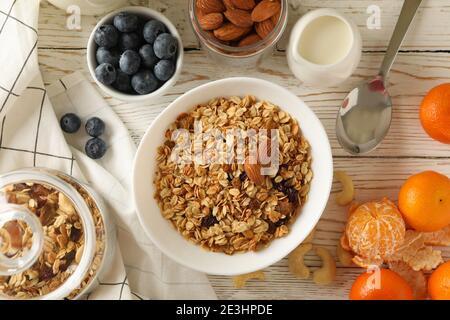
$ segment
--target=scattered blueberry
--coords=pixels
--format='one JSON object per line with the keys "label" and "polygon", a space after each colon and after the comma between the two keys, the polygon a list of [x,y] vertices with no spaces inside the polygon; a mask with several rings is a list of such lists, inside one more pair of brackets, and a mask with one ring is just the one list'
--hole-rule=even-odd
{"label": "scattered blueberry", "polygon": [[115,82],[112,84],[114,88],[115,88],[121,92],[128,93],[130,93],[132,90],[131,85],[131,81],[130,76],[119,69],[118,71],[117,69],[117,76]]}
{"label": "scattered blueberry", "polygon": [[159,35],[156,39],[154,43],[154,51],[156,56],[161,59],[169,59],[175,56],[176,53],[178,49],[178,43],[177,39],[170,34],[168,33],[164,33]]}
{"label": "scattered blueberry", "polygon": [[139,54],[137,52],[130,50],[126,50],[122,55],[119,62],[120,68],[123,72],[129,75],[133,75],[134,74],[138,71],[140,67],[141,61]]}
{"label": "scattered blueberry", "polygon": [[156,56],[153,49],[153,46],[149,44],[146,44],[140,48],[139,52],[143,65],[149,68],[153,68],[154,66],[159,60]]}
{"label": "scattered blueberry", "polygon": [[132,32],[137,30],[138,26],[139,19],[136,15],[125,12],[122,12],[117,15],[114,18],[113,22],[115,27],[121,32]]}
{"label": "scattered blueberry", "polygon": [[116,71],[113,65],[108,63],[103,63],[98,66],[95,70],[95,75],[98,80],[102,83],[106,85],[111,85],[116,79]]}
{"label": "scattered blueberry", "polygon": [[116,67],[119,65],[120,53],[116,48],[109,49],[105,47],[99,47],[96,53],[96,57],[98,64],[108,63]]}
{"label": "scattered blueberry", "polygon": [[159,84],[157,79],[150,70],[144,69],[143,69],[133,76],[131,80],[132,88],[138,93],[142,95],[144,94],[148,94],[154,91],[158,88]]}
{"label": "scattered blueberry", "polygon": [[85,146],[85,151],[87,156],[93,159],[99,159],[103,157],[106,152],[107,149],[106,144],[102,139],[98,138],[92,138],[87,141],[87,142]]}
{"label": "scattered blueberry", "polygon": [[60,125],[62,130],[67,133],[74,133],[78,131],[81,125],[81,121],[79,117],[76,115],[72,113],[68,113],[64,115],[63,115],[61,119],[60,120]]}
{"label": "scattered blueberry", "polygon": [[174,63],[170,60],[161,60],[155,65],[154,70],[154,74],[159,80],[163,81],[163,82],[168,80],[171,78],[175,71],[175,67]]}
{"label": "scattered blueberry", "polygon": [[110,25],[103,25],[96,29],[94,36],[94,40],[97,44],[98,46],[103,47],[110,48],[116,46],[118,42],[119,37],[119,33],[118,31],[114,26]]}
{"label": "scattered blueberry", "polygon": [[143,36],[146,41],[150,44],[153,44],[158,36],[162,33],[166,32],[166,28],[164,24],[161,22],[157,20],[149,20],[145,25],[143,31]]}
{"label": "scattered blueberry", "polygon": [[132,50],[137,49],[139,48],[141,44],[141,40],[140,36],[136,33],[132,32],[128,33],[122,33],[120,37],[119,44],[122,50]]}
{"label": "scattered blueberry", "polygon": [[98,137],[102,135],[104,133],[105,129],[105,124],[100,118],[96,117],[91,117],[93,118],[88,119],[85,125],[85,129],[88,135],[92,136],[93,137]]}

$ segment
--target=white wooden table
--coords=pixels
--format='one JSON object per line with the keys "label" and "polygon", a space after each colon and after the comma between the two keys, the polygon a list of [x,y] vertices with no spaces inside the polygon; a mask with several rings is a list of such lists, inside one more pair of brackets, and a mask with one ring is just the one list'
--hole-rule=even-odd
{"label": "white wooden table", "polygon": [[[357,24],[362,35],[364,48],[361,64],[353,76],[341,86],[325,89],[303,87],[288,70],[284,51],[289,28],[274,55],[263,62],[261,66],[247,75],[269,80],[288,88],[306,102],[320,118],[328,133],[333,150],[335,168],[347,171],[354,179],[357,191],[356,200],[364,201],[387,196],[395,200],[401,183],[411,174],[428,169],[434,169],[450,177],[450,146],[433,141],[423,131],[418,120],[418,107],[423,96],[434,86],[444,82],[450,82],[450,2],[446,0],[425,0],[399,54],[390,74],[389,87],[394,106],[392,127],[386,139],[377,150],[364,157],[353,157],[344,152],[337,142],[334,129],[335,118],[338,106],[347,93],[355,84],[376,74],[401,8],[403,0],[290,0],[290,26],[305,12],[320,7],[331,7],[343,12]],[[206,82],[226,77],[241,75],[239,70],[224,69],[210,62],[200,47],[189,25],[187,10],[187,0],[131,0],[131,5],[147,5],[164,13],[178,28],[182,36],[185,48],[185,63],[180,80],[170,92],[153,105],[124,103],[107,96],[104,97],[128,127],[132,136],[137,143],[155,117],[175,98],[188,90]],[[66,29],[66,13],[42,0],[39,24],[39,60],[45,83],[49,84],[67,74],[81,69],[90,78],[86,64],[86,45],[88,36],[99,17],[82,17],[82,30],[76,31]],[[266,269],[267,281],[252,281],[243,289],[235,289],[230,277],[211,276],[210,278],[219,298],[230,299],[346,299],[352,282],[362,269],[338,267],[337,279],[331,286],[317,287],[311,280],[301,281],[289,274],[286,259]],[[336,244],[345,223],[346,211],[336,205],[332,194],[327,208],[318,226],[315,243],[328,248],[334,253]],[[369,30],[366,26],[367,6],[377,4],[381,9],[381,30]],[[307,256],[307,263],[317,267],[320,263],[316,256]],[[450,259],[450,249],[444,249],[445,260]],[[333,193],[340,187],[335,183]]]}

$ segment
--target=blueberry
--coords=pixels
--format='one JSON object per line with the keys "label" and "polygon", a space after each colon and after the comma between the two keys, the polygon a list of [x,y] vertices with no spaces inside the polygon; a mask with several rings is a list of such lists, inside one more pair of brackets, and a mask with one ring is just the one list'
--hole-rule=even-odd
{"label": "blueberry", "polygon": [[87,156],[93,159],[99,159],[103,157],[106,152],[107,149],[106,144],[102,139],[98,138],[90,138],[92,139],[88,140],[85,146],[85,151]]}
{"label": "blueberry", "polygon": [[106,85],[111,85],[116,79],[116,71],[113,65],[108,63],[103,63],[98,66],[95,70],[95,75],[98,80],[102,83]]}
{"label": "blueberry", "polygon": [[122,55],[119,62],[120,66],[120,69],[125,73],[129,75],[133,75],[134,74],[138,71],[140,67],[141,61],[139,54],[137,52],[130,50],[126,50]]}
{"label": "blueberry", "polygon": [[63,115],[61,119],[60,120],[60,125],[62,130],[67,133],[74,133],[78,131],[81,125],[81,121],[79,117],[76,115],[72,113],[68,113],[64,115]]}
{"label": "blueberry", "polygon": [[132,90],[131,85],[131,81],[130,76],[125,73],[119,69],[118,71],[117,69],[117,74],[116,81],[112,84],[114,88],[124,93],[130,93]]}
{"label": "blueberry", "polygon": [[148,94],[154,91],[158,88],[159,84],[157,79],[150,70],[144,69],[143,69],[133,76],[131,80],[131,83],[134,90],[141,95]]}
{"label": "blueberry", "polygon": [[159,35],[156,39],[154,43],[154,51],[156,56],[161,59],[169,59],[175,56],[176,53],[178,49],[178,43],[177,39],[170,34],[168,33],[164,33]]}
{"label": "blueberry", "polygon": [[157,63],[159,59],[156,56],[153,49],[153,46],[149,44],[146,44],[140,48],[139,52],[143,65],[149,68],[153,68],[156,63]]}
{"label": "blueberry", "polygon": [[170,60],[161,60],[155,65],[154,70],[155,77],[162,81],[166,81],[170,79],[174,73],[175,71],[175,67],[174,63]]}
{"label": "blueberry", "polygon": [[136,15],[125,12],[120,13],[114,17],[113,23],[116,28],[121,32],[131,32],[136,31],[138,27],[138,23],[139,19]]}
{"label": "blueberry", "polygon": [[96,117],[91,117],[93,118],[88,119],[85,125],[85,129],[88,135],[92,136],[93,137],[98,137],[102,135],[104,133],[105,129],[105,124],[100,118]]}
{"label": "blueberry", "polygon": [[136,33],[133,32],[129,33],[122,33],[119,41],[121,49],[125,51],[126,50],[131,50],[139,48],[141,44],[141,39],[139,35]]}
{"label": "blueberry", "polygon": [[110,25],[103,25],[96,29],[94,36],[94,40],[97,44],[98,46],[103,47],[110,48],[116,46],[118,42],[119,37],[119,33],[118,31],[114,26]]}
{"label": "blueberry", "polygon": [[164,24],[161,22],[157,20],[149,20],[145,25],[143,31],[143,36],[146,41],[150,44],[153,44],[158,36],[162,33],[166,32],[166,28]]}
{"label": "blueberry", "polygon": [[120,53],[116,48],[109,49],[105,47],[99,47],[96,53],[96,57],[98,64],[108,63],[116,67],[119,65]]}

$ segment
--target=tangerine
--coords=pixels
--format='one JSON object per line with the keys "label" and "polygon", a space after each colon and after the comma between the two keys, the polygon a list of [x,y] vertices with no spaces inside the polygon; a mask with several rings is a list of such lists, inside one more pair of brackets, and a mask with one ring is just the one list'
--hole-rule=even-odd
{"label": "tangerine", "polygon": [[345,233],[349,246],[358,256],[364,260],[379,260],[392,255],[404,240],[405,234],[405,224],[401,214],[395,204],[387,198],[383,198],[382,200],[369,202],[359,206],[350,215],[346,227]]}
{"label": "tangerine", "polygon": [[428,282],[428,291],[432,300],[450,300],[450,261],[447,262],[439,266],[431,275]]}
{"label": "tangerine", "polygon": [[438,86],[430,90],[421,103],[420,112],[420,118],[422,126],[429,136],[434,139],[443,143],[450,144],[450,83],[446,83]]}
{"label": "tangerine", "polygon": [[432,171],[427,171],[411,176],[403,185],[399,194],[399,208],[405,219],[408,224],[417,231],[428,232],[432,232],[437,231],[450,225],[450,179],[442,174]]}
{"label": "tangerine", "polygon": [[406,280],[396,273],[388,269],[379,269],[373,272],[366,272],[362,274],[356,279],[351,288],[349,296],[350,300],[414,300],[413,290]]}

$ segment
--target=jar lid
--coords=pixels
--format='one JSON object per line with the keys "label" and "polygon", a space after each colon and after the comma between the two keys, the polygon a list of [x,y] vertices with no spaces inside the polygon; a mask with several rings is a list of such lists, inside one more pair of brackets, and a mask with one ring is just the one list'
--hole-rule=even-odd
{"label": "jar lid", "polygon": [[70,184],[44,169],[26,169],[8,173],[0,177],[0,299],[63,299],[80,286],[91,265],[94,256],[96,244],[95,236],[95,226],[89,208],[81,196]]}

